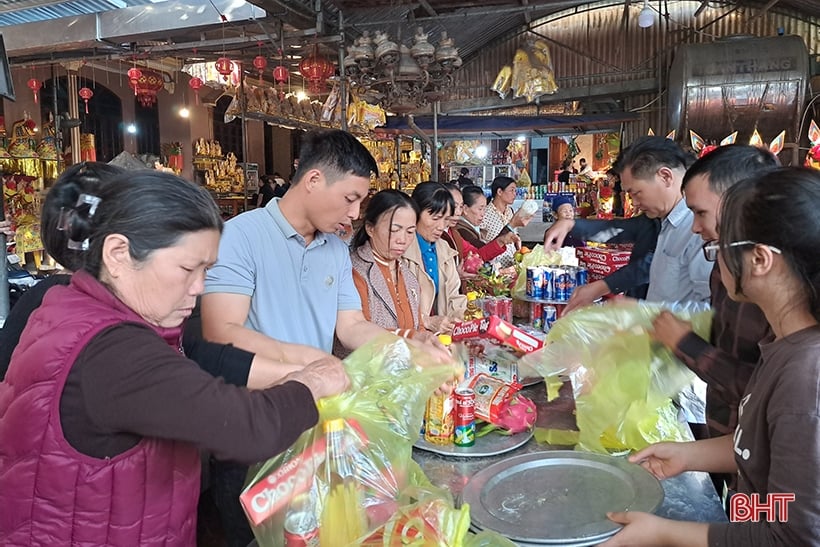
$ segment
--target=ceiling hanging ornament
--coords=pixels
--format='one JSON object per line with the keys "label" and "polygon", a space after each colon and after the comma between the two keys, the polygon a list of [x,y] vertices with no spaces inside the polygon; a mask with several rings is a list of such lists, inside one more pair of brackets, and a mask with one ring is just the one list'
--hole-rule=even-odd
{"label": "ceiling hanging ornament", "polygon": [[140,71],[140,76],[136,80],[132,78],[131,69],[129,72],[129,84],[134,90],[140,105],[146,108],[152,107],[157,101],[157,93],[164,87],[164,78],[161,74],[151,70],[144,70]]}
{"label": "ceiling hanging ornament", "polygon": [[39,79],[32,77],[27,81],[27,87],[33,92],[35,105],[38,103],[38,95],[40,90],[43,86],[43,83]]}
{"label": "ceiling hanging ornament", "polygon": [[85,113],[89,115],[88,104],[89,100],[93,97],[94,93],[90,88],[86,87],[82,87],[78,92],[79,96],[84,100],[85,104]]}
{"label": "ceiling hanging ornament", "polygon": [[134,95],[137,96],[138,81],[142,78],[142,72],[139,68],[133,67],[128,70],[127,74],[129,81],[129,85],[134,91]]}
{"label": "ceiling hanging ornament", "polygon": [[318,50],[318,45],[314,43],[311,53],[300,61],[299,66],[299,71],[302,76],[308,83],[308,88],[311,93],[321,93],[325,87],[327,79],[335,74],[335,65],[320,54]]}
{"label": "ceiling hanging ornament", "polygon": [[203,87],[203,82],[201,78],[197,77],[194,77],[189,80],[188,84],[190,88],[194,91],[195,95],[196,106],[200,104],[199,97],[199,90]]}
{"label": "ceiling hanging ornament", "polygon": [[262,54],[261,47],[262,49],[262,43],[260,40],[258,43],[259,50],[259,54],[254,58],[252,63],[254,67],[258,72],[260,83],[261,86],[263,83],[263,75],[265,70],[267,66],[267,59]]}
{"label": "ceiling hanging ornament", "polygon": [[234,70],[234,63],[228,58],[223,56],[217,59],[215,63],[215,70],[222,76],[224,81],[227,82],[231,74]]}

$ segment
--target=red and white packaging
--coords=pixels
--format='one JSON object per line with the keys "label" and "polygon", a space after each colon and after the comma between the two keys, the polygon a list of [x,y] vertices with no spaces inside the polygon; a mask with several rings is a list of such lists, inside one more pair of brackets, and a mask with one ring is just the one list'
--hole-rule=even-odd
{"label": "red and white packaging", "polygon": [[456,322],[452,335],[452,341],[456,341],[479,337],[490,338],[521,352],[530,353],[542,348],[542,341],[496,316],[485,317],[485,318],[462,322]]}
{"label": "red and white packaging", "polygon": [[484,373],[480,373],[473,378],[469,383],[467,387],[471,388],[475,393],[475,418],[492,423],[497,423],[499,413],[502,407],[521,389],[521,385],[517,383],[507,383],[498,378],[494,378]]}
{"label": "red and white packaging", "polygon": [[604,248],[590,247],[580,247],[576,249],[576,255],[579,260],[587,264],[588,270],[590,264],[595,264],[612,267],[618,269],[628,263],[631,255],[630,251],[608,249]]}

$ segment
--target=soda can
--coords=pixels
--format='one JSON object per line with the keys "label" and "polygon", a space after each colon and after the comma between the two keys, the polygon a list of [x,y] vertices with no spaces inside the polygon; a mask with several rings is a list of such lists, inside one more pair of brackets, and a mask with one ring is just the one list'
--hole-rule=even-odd
{"label": "soda can", "polygon": [[557,310],[555,306],[551,305],[544,305],[542,313],[542,328],[545,333],[549,332],[553,325],[557,319]]}
{"label": "soda can", "polygon": [[530,323],[533,328],[541,330],[543,327],[543,319],[542,315],[543,311],[543,304],[539,303],[530,303]]}
{"label": "soda can", "polygon": [[528,267],[526,271],[526,295],[531,298],[542,299],[543,298],[543,286],[544,272],[541,267]]}
{"label": "soda can", "polygon": [[560,302],[567,302],[575,288],[576,284],[575,272],[572,267],[562,267],[557,270],[555,277],[555,296],[554,300]]}
{"label": "soda can", "polygon": [[556,268],[552,267],[545,267],[543,274],[542,298],[545,300],[555,300],[555,278]]}
{"label": "soda can", "polygon": [[584,267],[578,267],[576,270],[576,287],[580,287],[580,286],[588,284],[588,270]]}
{"label": "soda can", "polygon": [[301,510],[289,512],[284,521],[284,543],[285,547],[319,547],[319,528],[316,519],[310,510]]}
{"label": "soda can", "polygon": [[513,323],[512,302],[512,298],[508,297],[496,297],[496,308],[498,317],[509,323]]}
{"label": "soda can", "polygon": [[476,395],[473,389],[469,388],[457,388],[455,392],[454,445],[462,447],[469,447],[475,445],[475,413]]}

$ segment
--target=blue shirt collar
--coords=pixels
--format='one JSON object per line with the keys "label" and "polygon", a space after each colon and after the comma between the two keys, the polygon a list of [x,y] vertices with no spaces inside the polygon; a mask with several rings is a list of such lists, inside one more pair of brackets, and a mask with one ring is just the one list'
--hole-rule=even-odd
{"label": "blue shirt collar", "polygon": [[[270,200],[265,209],[274,221],[276,225],[287,239],[295,238],[305,246],[305,240],[303,236],[297,232],[284,216],[279,206],[280,197],[277,197]],[[311,246],[326,244],[328,234],[316,230]]]}

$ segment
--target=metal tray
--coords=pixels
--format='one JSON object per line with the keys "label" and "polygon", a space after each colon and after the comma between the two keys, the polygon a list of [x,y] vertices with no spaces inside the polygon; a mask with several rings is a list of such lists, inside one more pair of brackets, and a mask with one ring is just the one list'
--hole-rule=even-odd
{"label": "metal tray", "polygon": [[544,382],[544,378],[541,376],[529,376],[519,380],[520,385],[521,383],[522,388],[525,387],[535,386]]}
{"label": "metal tray", "polygon": [[418,449],[447,456],[453,456],[471,458],[494,456],[512,451],[527,443],[532,437],[534,432],[532,430],[512,435],[503,435],[492,431],[485,436],[477,438],[473,447],[460,447],[452,444],[446,445],[436,445],[425,440],[421,435],[413,446]]}
{"label": "metal tray", "polygon": [[519,455],[493,464],[475,474],[465,486],[462,495],[463,502],[470,504],[473,527],[495,531],[513,540],[536,544],[593,545],[603,541],[617,532],[621,526],[607,519],[606,512],[626,510],[652,512],[663,502],[663,490],[658,480],[640,466],[630,463],[624,458],[573,451],[549,451]]}

